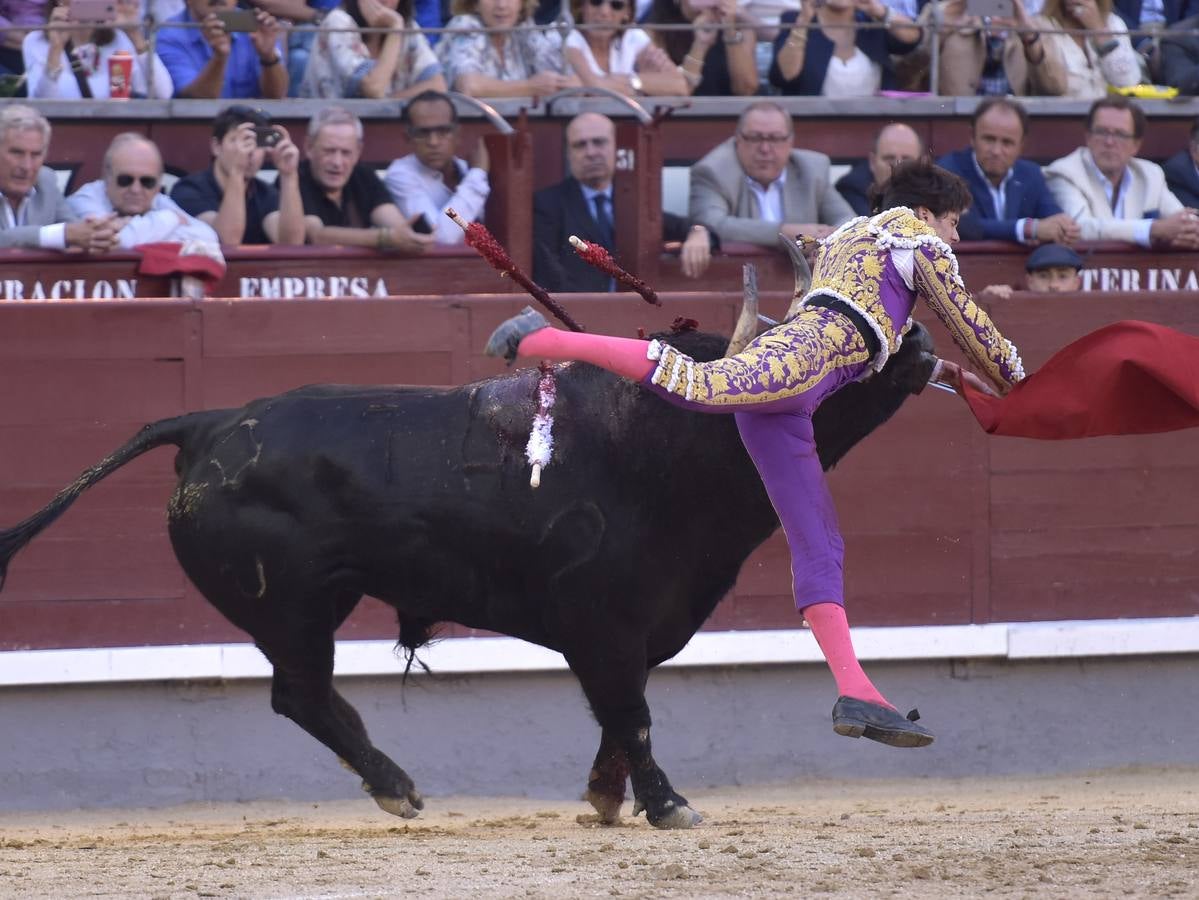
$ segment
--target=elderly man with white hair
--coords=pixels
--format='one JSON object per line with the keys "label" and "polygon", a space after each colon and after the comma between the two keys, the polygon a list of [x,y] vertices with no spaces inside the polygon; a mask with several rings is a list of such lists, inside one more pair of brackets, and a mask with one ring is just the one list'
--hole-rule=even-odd
{"label": "elderly man with white hair", "polygon": [[164,170],[161,154],[153,142],[138,133],[124,132],[114,138],[103,158],[103,178],[86,184],[68,198],[67,203],[77,216],[114,214],[119,247],[130,248],[146,243],[175,241],[182,243],[196,241],[218,247],[218,236],[211,226],[188,214],[160,191]]}
{"label": "elderly man with white hair", "polygon": [[115,215],[110,212],[79,218],[64,201],[54,172],[43,164],[49,147],[52,126],[36,109],[20,104],[11,104],[0,109],[0,247],[15,247],[36,249],[60,249],[76,248],[95,253],[103,253],[116,245]]}

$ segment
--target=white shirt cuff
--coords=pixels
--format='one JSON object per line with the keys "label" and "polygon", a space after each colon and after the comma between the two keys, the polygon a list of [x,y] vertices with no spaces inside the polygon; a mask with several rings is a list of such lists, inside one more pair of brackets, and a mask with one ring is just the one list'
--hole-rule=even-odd
{"label": "white shirt cuff", "polygon": [[1151,246],[1151,229],[1153,220],[1149,219],[1142,219],[1137,222],[1134,237],[1135,243],[1141,246],[1147,247]]}
{"label": "white shirt cuff", "polygon": [[1029,244],[1036,243],[1035,239],[1033,240],[1026,240],[1024,236],[1025,232],[1025,224],[1028,218],[1021,218],[1016,221],[1015,228],[1015,239],[1022,244]]}
{"label": "white shirt cuff", "polygon": [[65,223],[58,223],[49,225],[41,226],[39,230],[39,247],[46,249],[51,249],[66,250]]}

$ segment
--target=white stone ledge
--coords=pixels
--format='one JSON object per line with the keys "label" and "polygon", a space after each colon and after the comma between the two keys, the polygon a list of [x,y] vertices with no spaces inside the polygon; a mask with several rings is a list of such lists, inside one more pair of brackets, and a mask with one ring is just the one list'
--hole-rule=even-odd
{"label": "white stone ledge", "polygon": [[[1199,653],[1199,617],[1068,621],[974,625],[854,628],[854,644],[863,661],[881,661],[989,658],[1017,660]],[[232,680],[269,678],[272,670],[253,644],[193,645],[17,651],[0,652],[0,686],[15,686],[190,680]],[[751,631],[701,632],[666,667],[689,667],[818,663],[823,659],[811,633],[804,629]],[[449,675],[501,672],[566,671],[561,654],[512,638],[447,638],[422,650],[420,656],[436,674]],[[338,641],[335,666],[338,677],[400,675],[404,664],[391,641]]]}

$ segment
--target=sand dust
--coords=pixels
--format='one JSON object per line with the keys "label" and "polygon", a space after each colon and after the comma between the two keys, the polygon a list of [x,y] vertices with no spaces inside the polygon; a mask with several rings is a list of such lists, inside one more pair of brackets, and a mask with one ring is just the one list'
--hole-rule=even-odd
{"label": "sand dust", "polygon": [[609,828],[587,822],[585,803],[433,796],[419,819],[407,821],[385,815],[369,801],[196,805],[158,810],[114,810],[0,815],[0,897],[138,897],[363,898],[408,895],[427,897],[810,897],[1199,897],[1199,774],[1199,769],[1107,772],[1061,777],[1003,779],[804,782],[689,792],[691,802],[707,819],[693,831],[657,832],[640,817]]}

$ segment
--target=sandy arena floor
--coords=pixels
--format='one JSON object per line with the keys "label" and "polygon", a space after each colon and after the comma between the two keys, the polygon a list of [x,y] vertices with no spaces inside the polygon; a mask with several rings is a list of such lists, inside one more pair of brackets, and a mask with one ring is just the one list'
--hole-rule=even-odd
{"label": "sandy arena floor", "polygon": [[369,800],[315,804],[221,804],[162,809],[0,815],[0,897],[143,897],[366,898],[412,894],[424,897],[763,897],[776,895],[858,897],[1199,897],[1199,770],[1109,772],[1053,778],[817,782],[693,792],[689,799],[707,820],[693,831],[656,832],[641,817],[607,829],[588,821],[585,803],[433,796],[419,819],[404,822],[381,813]]}

